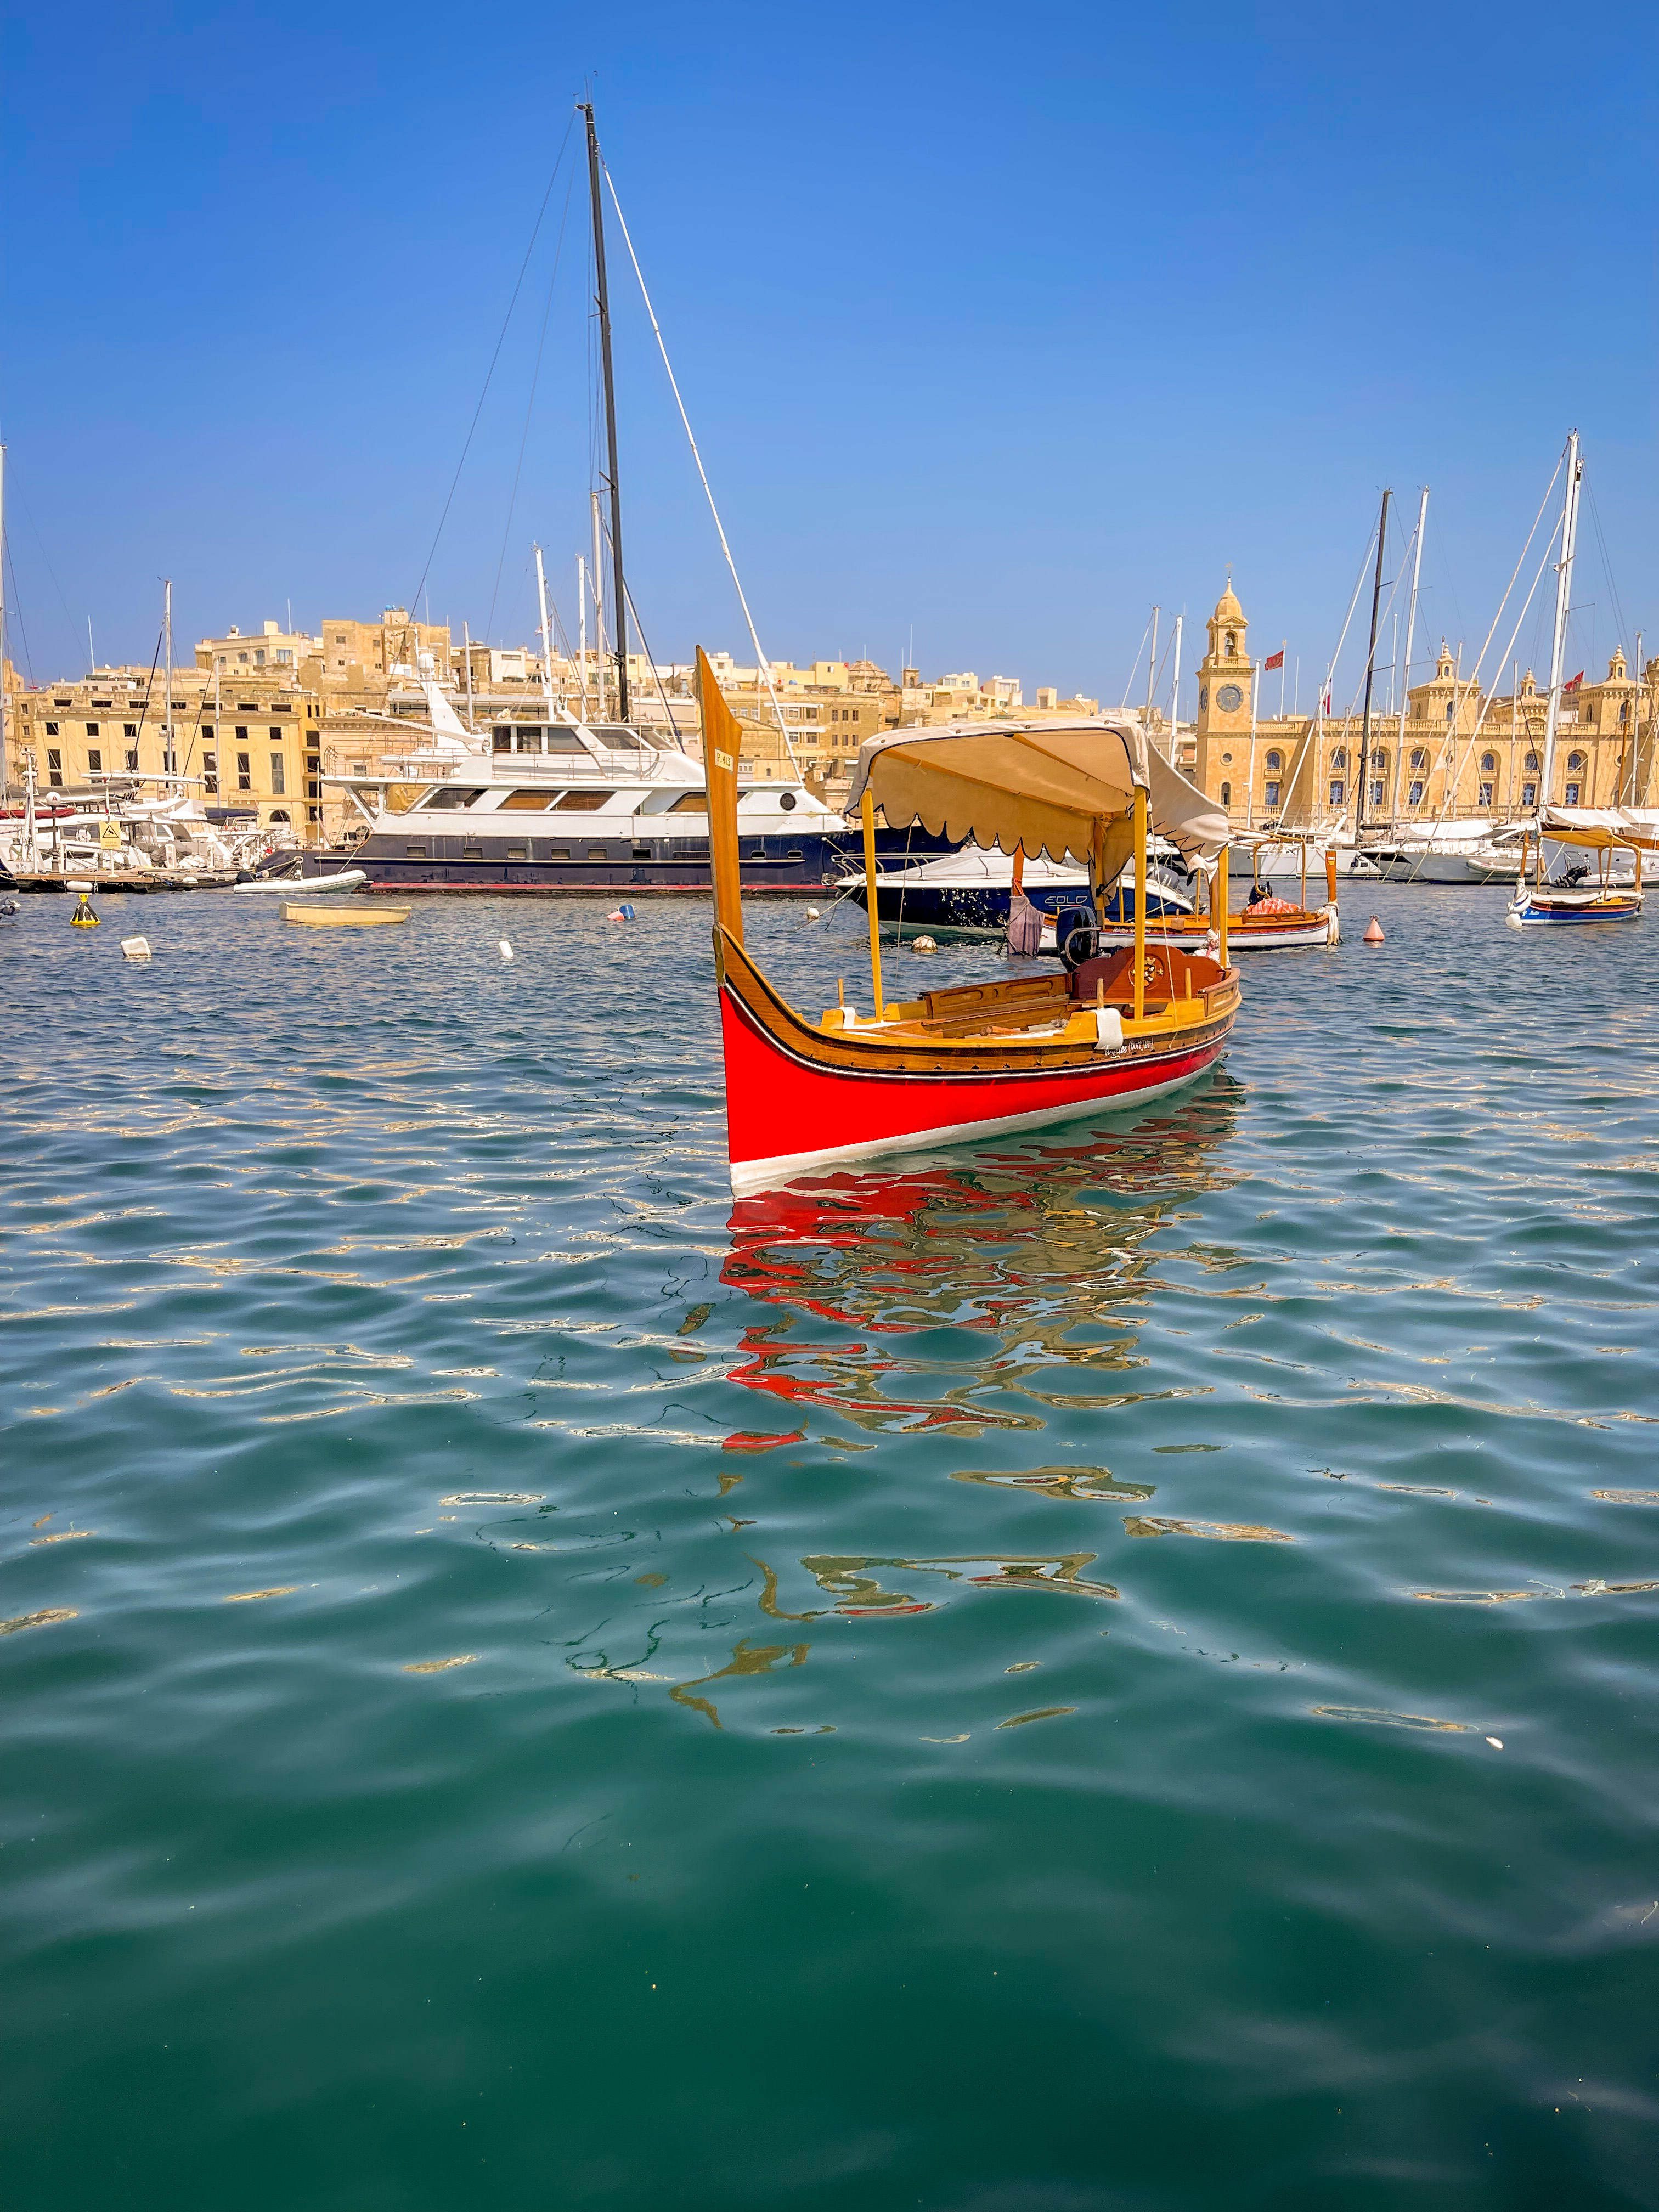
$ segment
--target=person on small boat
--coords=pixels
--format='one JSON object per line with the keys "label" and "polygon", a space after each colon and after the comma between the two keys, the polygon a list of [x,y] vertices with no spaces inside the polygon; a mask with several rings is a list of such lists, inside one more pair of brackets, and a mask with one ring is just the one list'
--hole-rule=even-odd
{"label": "person on small boat", "polygon": [[1288,914],[1298,911],[1292,902],[1276,897],[1267,882],[1259,877],[1252,882],[1249,896],[1243,910],[1246,914],[1264,915]]}

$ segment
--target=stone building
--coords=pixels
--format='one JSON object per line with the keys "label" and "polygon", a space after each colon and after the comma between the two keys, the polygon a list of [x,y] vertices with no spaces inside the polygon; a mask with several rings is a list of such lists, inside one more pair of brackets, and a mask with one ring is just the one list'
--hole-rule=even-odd
{"label": "stone building", "polygon": [[[1513,819],[1538,805],[1548,695],[1529,670],[1507,693],[1490,696],[1460,670],[1443,640],[1431,678],[1408,688],[1404,718],[1373,705],[1369,760],[1365,760],[1363,715],[1258,715],[1251,732],[1255,664],[1248,649],[1248,619],[1230,582],[1208,623],[1208,647],[1196,672],[1199,687],[1192,774],[1241,832],[1279,823],[1383,830],[1393,823]],[[1563,693],[1550,803],[1590,806],[1651,803],[1655,767],[1653,708],[1659,660],[1650,661],[1639,680],[1631,676],[1622,649],[1614,651],[1605,678]]]}
{"label": "stone building", "polygon": [[109,667],[68,683],[18,690],[8,698],[8,787],[14,798],[22,786],[24,752],[33,755],[39,789],[88,795],[149,785],[152,792],[170,783],[196,791],[207,809],[253,816],[261,823],[288,830],[301,842],[314,841],[321,823],[320,702],[315,695],[279,679],[272,663],[250,680],[246,671],[228,683],[216,669],[186,668],[174,672],[172,743],[167,743],[163,679],[145,666]]}

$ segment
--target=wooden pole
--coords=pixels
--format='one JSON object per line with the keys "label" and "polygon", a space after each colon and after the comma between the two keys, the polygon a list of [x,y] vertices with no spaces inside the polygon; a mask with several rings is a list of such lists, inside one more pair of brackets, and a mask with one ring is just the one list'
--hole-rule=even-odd
{"label": "wooden pole", "polygon": [[1133,1018],[1138,1022],[1144,1018],[1145,1005],[1146,926],[1147,885],[1147,795],[1146,787],[1136,784],[1133,793],[1133,852],[1135,880]]}
{"label": "wooden pole", "polygon": [[738,831],[737,822],[737,775],[742,740],[740,726],[726,703],[711,666],[700,646],[696,654],[697,682],[711,852],[711,866],[717,940],[722,929],[740,947],[743,944]]}
{"label": "wooden pole", "polygon": [[1218,855],[1215,874],[1212,879],[1216,901],[1218,939],[1218,960],[1224,970],[1228,965],[1229,882],[1229,854],[1227,846],[1224,843]]}
{"label": "wooden pole", "polygon": [[875,1021],[884,1018],[883,988],[879,948],[879,921],[878,905],[873,799],[867,782],[861,799],[861,814],[872,987]]}

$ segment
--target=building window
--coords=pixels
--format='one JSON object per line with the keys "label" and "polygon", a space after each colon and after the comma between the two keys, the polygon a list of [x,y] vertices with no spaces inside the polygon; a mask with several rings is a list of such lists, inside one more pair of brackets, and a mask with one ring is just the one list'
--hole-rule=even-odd
{"label": "building window", "polygon": [[48,783],[53,786],[61,787],[63,783],[61,750],[57,749],[47,749]]}
{"label": "building window", "polygon": [[1522,785],[1522,799],[1523,806],[1531,807],[1536,804],[1536,784],[1528,781]]}
{"label": "building window", "polygon": [[1622,726],[1627,724],[1629,714],[1629,702],[1620,702],[1618,719],[1619,724]]}
{"label": "building window", "polygon": [[1587,764],[1585,753],[1576,750],[1568,756],[1567,767],[1570,771],[1582,771]]}
{"label": "building window", "polygon": [[252,787],[251,768],[251,755],[245,751],[238,751],[236,755],[237,788],[241,791],[250,791]]}
{"label": "building window", "polygon": [[1410,757],[1410,767],[1414,771],[1421,771],[1427,769],[1427,754],[1423,749],[1417,749],[1413,751]]}
{"label": "building window", "polygon": [[1483,808],[1489,808],[1493,803],[1493,784],[1490,781],[1481,781],[1478,787],[1478,805]]}
{"label": "building window", "polygon": [[1370,804],[1372,808],[1381,807],[1384,802],[1384,783],[1379,780],[1371,781],[1370,787]]}
{"label": "building window", "polygon": [[1275,774],[1282,769],[1282,757],[1279,750],[1273,749],[1267,754],[1264,765],[1267,774]]}
{"label": "building window", "polygon": [[46,733],[49,736],[56,736],[59,733],[58,722],[49,720],[45,725]]}
{"label": "building window", "polygon": [[1333,770],[1346,769],[1347,763],[1347,755],[1346,747],[1339,746],[1332,754],[1329,765]]}
{"label": "building window", "polygon": [[246,744],[248,740],[249,733],[247,726],[236,726],[234,734],[238,744]]}
{"label": "building window", "polygon": [[1340,806],[1343,805],[1345,798],[1345,781],[1340,779],[1333,779],[1328,787],[1329,804],[1333,806]]}
{"label": "building window", "polygon": [[1540,765],[1539,757],[1535,751],[1528,750],[1524,758],[1523,765],[1527,770],[1536,771]]}
{"label": "building window", "polygon": [[1280,785],[1277,780],[1267,780],[1264,784],[1263,798],[1264,806],[1269,809],[1276,809],[1280,802]]}
{"label": "building window", "polygon": [[126,770],[130,773],[137,773],[139,766],[139,758],[138,750],[136,745],[126,749],[125,757]]}
{"label": "building window", "polygon": [[127,722],[124,726],[124,736],[130,739],[136,738],[138,733],[137,726]]}
{"label": "building window", "polygon": [[1577,781],[1568,781],[1565,787],[1565,804],[1570,807],[1577,807],[1580,802],[1580,784]]}
{"label": "building window", "polygon": [[284,759],[281,753],[272,753],[270,757],[270,787],[273,795],[281,796],[285,794]]}
{"label": "building window", "polygon": [[207,791],[216,793],[218,787],[217,776],[216,753],[204,750],[203,760],[204,785]]}
{"label": "building window", "polygon": [[1220,803],[1224,809],[1230,809],[1232,803],[1231,786],[1230,782],[1224,781],[1220,786]]}
{"label": "building window", "polygon": [[283,740],[283,732],[281,726],[270,726],[270,738],[273,744],[280,744]]}
{"label": "building window", "polygon": [[102,767],[101,749],[94,748],[88,748],[88,768],[89,775],[101,773]]}
{"label": "building window", "polygon": [[1480,760],[1480,770],[1486,774],[1491,774],[1495,771],[1497,764],[1496,757],[1493,753],[1488,751],[1482,754]]}
{"label": "building window", "polygon": [[1423,801],[1425,786],[1422,781],[1415,779],[1410,784],[1408,794],[1408,803],[1413,807],[1420,806]]}
{"label": "building window", "polygon": [[97,738],[100,733],[100,725],[95,722],[88,722],[85,725],[86,733],[89,738]]}
{"label": "building window", "polygon": [[1388,755],[1386,750],[1381,746],[1373,749],[1370,758],[1370,764],[1373,769],[1380,773],[1385,771],[1388,764]]}

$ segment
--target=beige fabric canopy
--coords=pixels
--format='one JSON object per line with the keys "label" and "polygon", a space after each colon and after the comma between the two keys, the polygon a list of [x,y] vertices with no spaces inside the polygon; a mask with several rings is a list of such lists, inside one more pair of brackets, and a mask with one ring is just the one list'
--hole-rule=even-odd
{"label": "beige fabric canopy", "polygon": [[1227,815],[1149,746],[1137,720],[1127,718],[1062,725],[999,725],[902,732],[872,738],[861,746],[848,803],[848,819],[856,819],[866,786],[890,828],[920,825],[934,834],[990,848],[1090,865],[1097,824],[1103,825],[1103,879],[1111,881],[1131,855],[1133,792],[1137,784],[1147,789],[1149,828],[1191,859],[1212,860],[1228,840]]}
{"label": "beige fabric canopy", "polygon": [[1600,850],[1613,846],[1651,850],[1659,849],[1659,811],[1619,806],[1604,809],[1572,808],[1551,805],[1543,811],[1542,834],[1553,841]]}

